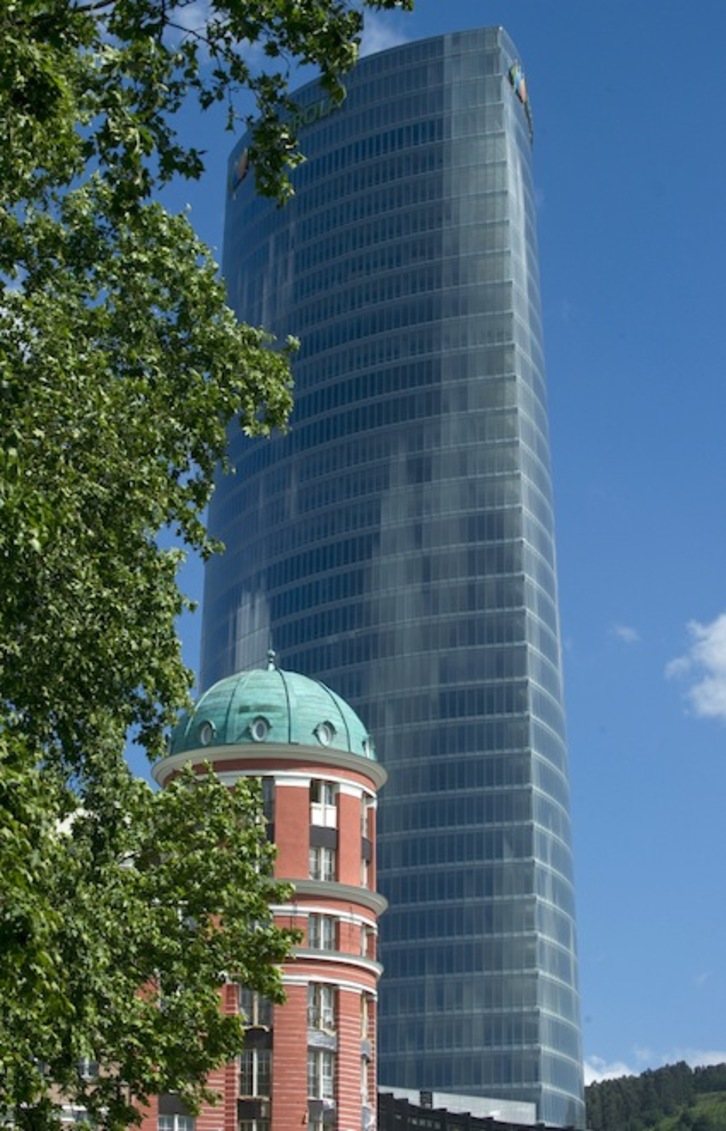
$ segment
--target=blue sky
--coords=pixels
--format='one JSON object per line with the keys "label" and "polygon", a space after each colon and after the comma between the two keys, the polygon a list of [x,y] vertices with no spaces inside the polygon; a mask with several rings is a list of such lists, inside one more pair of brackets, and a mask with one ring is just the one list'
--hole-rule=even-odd
{"label": "blue sky", "polygon": [[[370,20],[366,50],[469,27],[504,24],[519,47],[534,113],[534,159],[549,386],[572,789],[584,1040],[588,1080],[685,1059],[694,1064],[726,1060],[726,521],[726,300],[722,278],[726,255],[726,97],[720,54],[726,39],[725,0],[507,0],[417,0],[415,14],[393,13]],[[168,194],[172,207],[191,206],[191,219],[204,239],[221,249],[226,159],[234,139],[214,119],[189,116],[183,132],[207,149],[208,172],[202,182]],[[189,665],[198,664],[199,615],[182,623]],[[191,566],[184,575],[191,596],[201,596],[200,570]]]}

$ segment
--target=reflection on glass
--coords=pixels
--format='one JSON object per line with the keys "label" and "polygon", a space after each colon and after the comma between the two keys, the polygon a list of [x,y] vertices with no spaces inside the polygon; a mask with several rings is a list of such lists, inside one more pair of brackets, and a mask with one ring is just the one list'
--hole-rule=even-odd
{"label": "reflection on glass", "polygon": [[[353,705],[369,727],[390,776],[379,805],[379,886],[391,903],[381,925],[380,1078],[383,1084],[535,1101],[540,1121],[584,1125],[567,780],[551,490],[530,141],[526,116],[506,77],[517,52],[501,28],[415,42],[363,60],[349,78],[345,105],[304,128],[302,141],[308,159],[295,173],[296,196],[284,210],[256,198],[249,177],[228,201],[224,261],[231,302],[244,320],[302,340],[295,366],[295,408],[288,434],[251,443],[235,432],[229,453],[238,473],[221,481],[210,511],[211,530],[228,548],[207,570],[202,685],[245,665],[262,664],[271,640],[284,666],[324,680]],[[311,853],[311,875],[326,877],[336,866]],[[314,1095],[321,1095],[329,1066],[313,1062]],[[321,93],[312,85],[299,93],[302,105],[312,105]]]}

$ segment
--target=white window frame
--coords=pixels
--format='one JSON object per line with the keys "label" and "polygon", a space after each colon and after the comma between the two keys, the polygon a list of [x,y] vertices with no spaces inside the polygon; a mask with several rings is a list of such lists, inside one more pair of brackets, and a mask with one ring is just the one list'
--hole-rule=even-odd
{"label": "white window frame", "polygon": [[268,1029],[272,1027],[273,1019],[273,1004],[269,999],[258,993],[240,985],[238,995],[238,1012],[243,1015],[246,1028],[263,1028]]}
{"label": "white window frame", "polygon": [[[265,1098],[270,1099],[272,1094],[272,1048],[248,1048],[241,1053],[239,1063],[239,1093],[242,1098]],[[251,1084],[252,1091],[246,1089],[246,1084]]]}
{"label": "white window frame", "polygon": [[337,920],[333,915],[310,913],[308,917],[308,948],[323,950],[337,950],[336,942]]}
{"label": "white window frame", "polygon": [[373,806],[369,798],[364,795],[361,802],[361,834],[363,838],[370,839],[371,825],[370,816]]}
{"label": "white window frame", "polygon": [[361,994],[361,1040],[369,1039],[371,1035],[372,1020],[371,1013],[371,1007],[373,1002],[373,998],[365,992]]}
{"label": "white window frame", "polygon": [[310,824],[331,828],[337,828],[337,785],[332,782],[320,779],[312,779],[310,786]]}
{"label": "white window frame", "polygon": [[335,1092],[336,1058],[335,1053],[329,1050],[317,1049],[308,1049],[308,1099],[335,1099]]}
{"label": "white window frame", "polygon": [[194,1131],[195,1127],[195,1119],[193,1116],[181,1114],[158,1114],[158,1131]]}
{"label": "white window frame", "polygon": [[373,958],[376,952],[376,946],[377,934],[374,928],[365,924],[361,926],[360,937],[360,952],[362,957],[367,958]]}
{"label": "white window frame", "polygon": [[369,1060],[365,1057],[361,1057],[360,1066],[361,1064],[361,1104],[365,1107],[369,1106],[370,1093],[369,1080]]}
{"label": "white window frame", "polygon": [[310,879],[319,880],[325,882],[334,882],[336,878],[337,862],[337,854],[336,849],[322,846],[311,846],[309,850],[309,863]]}
{"label": "white window frame", "polygon": [[99,1079],[99,1066],[97,1061],[91,1058],[84,1057],[79,1059],[77,1066],[78,1075],[85,1081],[92,1081]]}
{"label": "white window frame", "polygon": [[275,778],[267,775],[260,778],[263,806],[263,814],[265,819],[268,824],[274,824],[276,792]]}
{"label": "white window frame", "polygon": [[332,1033],[336,1031],[336,1009],[337,987],[331,984],[310,982],[308,986],[308,1012],[307,1017],[309,1029],[321,1030]]}

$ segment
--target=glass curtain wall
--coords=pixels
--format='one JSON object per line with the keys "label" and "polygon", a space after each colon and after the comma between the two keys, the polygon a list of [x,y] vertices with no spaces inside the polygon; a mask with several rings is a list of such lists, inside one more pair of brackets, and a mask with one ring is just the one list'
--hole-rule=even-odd
{"label": "glass curtain wall", "polygon": [[231,159],[224,265],[232,305],[244,320],[302,340],[295,364],[295,407],[289,434],[253,443],[234,433],[229,452],[237,474],[221,479],[209,514],[212,530],[228,550],[208,566],[204,610],[202,685],[263,660],[271,644],[285,667],[327,681],[366,720],[390,776],[379,810],[379,887],[391,903],[381,925],[380,1080],[386,1085],[536,1101],[541,1121],[584,1127],[568,790],[530,128],[515,48],[503,30],[488,28],[410,44],[364,59],[347,81],[348,99],[337,109],[315,85],[299,91],[301,137],[307,160],[294,174],[296,197],[283,209],[256,198],[242,140]]}

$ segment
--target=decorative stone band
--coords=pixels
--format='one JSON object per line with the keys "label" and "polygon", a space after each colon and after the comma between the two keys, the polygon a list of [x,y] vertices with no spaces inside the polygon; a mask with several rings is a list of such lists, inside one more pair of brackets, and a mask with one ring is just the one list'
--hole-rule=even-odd
{"label": "decorative stone band", "polygon": [[[340,966],[357,968],[367,971],[376,979],[380,978],[383,971],[383,966],[375,960],[347,952],[332,950],[325,950],[302,947],[294,947],[294,955],[297,960],[308,962],[322,962],[328,965],[333,964]],[[337,975],[334,983],[340,984]]]}
{"label": "decorative stone band", "polygon": [[[316,774],[309,772],[304,774],[288,770],[279,770],[270,774],[262,773],[257,765],[245,769],[237,769],[229,771],[217,771],[218,778],[224,783],[233,785],[239,777],[253,777],[268,776],[273,779],[276,786],[309,788],[312,780],[320,777],[320,771]],[[329,770],[326,766],[325,781],[338,785],[340,794],[360,799],[365,796],[368,800],[368,807],[373,809],[377,808],[376,796],[372,785],[367,786],[358,782],[352,783],[346,777]]]}
{"label": "decorative stone band", "polygon": [[368,927],[376,930],[378,925],[374,915],[368,916],[354,912],[348,908],[342,909],[331,907],[329,903],[319,904],[300,904],[290,903],[270,905],[270,911],[274,914],[292,916],[296,918],[306,918],[311,914],[322,914],[329,915],[342,922]]}
{"label": "decorative stone band", "polygon": [[193,750],[187,750],[162,758],[153,768],[152,773],[158,784],[164,785],[187,764],[198,765],[207,761],[221,774],[225,763],[237,762],[240,774],[254,772],[256,776],[263,776],[267,769],[274,774],[276,763],[304,763],[306,767],[335,767],[341,770],[347,770],[368,780],[378,789],[384,785],[388,777],[387,772],[381,764],[361,755],[335,749],[288,744],[275,745],[262,742],[255,744],[233,744],[222,746],[208,746]]}
{"label": "decorative stone band", "polygon": [[[324,899],[328,913],[335,914],[335,908],[330,906],[330,901],[339,901],[349,907],[356,906],[367,909],[378,916],[382,915],[388,906],[388,901],[381,895],[366,888],[329,881],[304,880],[298,879],[290,880],[280,877],[281,882],[293,883],[296,896]],[[291,903],[285,906],[285,912],[296,911],[296,903]]]}
{"label": "decorative stone band", "polygon": [[[280,977],[284,986],[306,986],[311,983],[329,984],[330,978],[324,974],[288,974],[283,972]],[[367,984],[336,978],[335,984],[337,988],[346,991],[361,994],[365,993],[367,997],[377,999],[378,991]]]}

